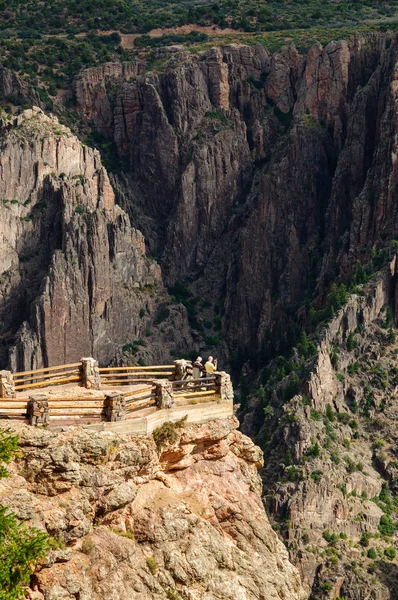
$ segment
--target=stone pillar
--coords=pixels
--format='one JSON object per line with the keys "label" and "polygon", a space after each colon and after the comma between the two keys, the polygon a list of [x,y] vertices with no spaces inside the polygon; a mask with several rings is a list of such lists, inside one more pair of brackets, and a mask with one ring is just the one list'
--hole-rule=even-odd
{"label": "stone pillar", "polygon": [[231,380],[230,375],[225,372],[215,372],[214,374],[216,377],[216,390],[219,395],[222,402],[229,402],[233,403],[234,395],[233,388]]}
{"label": "stone pillar", "polygon": [[98,362],[93,358],[91,357],[81,358],[82,366],[82,384],[84,388],[98,390],[100,389],[100,375],[99,371]]}
{"label": "stone pillar", "polygon": [[105,394],[104,409],[104,414],[105,420],[111,422],[124,420],[126,417],[126,401],[124,396],[117,392],[110,392]]}
{"label": "stone pillar", "polygon": [[36,394],[38,395],[30,396],[29,399],[27,409],[29,424],[35,426],[48,426],[50,416],[49,409],[48,396],[45,394]]}
{"label": "stone pillar", "polygon": [[0,373],[0,398],[16,398],[15,385],[11,371],[3,370]]}
{"label": "stone pillar", "polygon": [[162,379],[163,380],[154,380],[153,383],[155,387],[156,405],[159,409],[166,409],[170,408],[174,405],[174,401],[172,385],[170,381]]}
{"label": "stone pillar", "polygon": [[185,379],[187,379],[188,374],[187,370],[188,370],[189,363],[185,360],[184,359],[174,360],[174,369],[173,380],[175,381],[179,381]]}

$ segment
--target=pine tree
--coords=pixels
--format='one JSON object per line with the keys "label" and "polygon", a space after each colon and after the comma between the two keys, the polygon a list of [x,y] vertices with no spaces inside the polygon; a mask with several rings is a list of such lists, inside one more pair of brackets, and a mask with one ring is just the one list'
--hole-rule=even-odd
{"label": "pine tree", "polygon": [[355,284],[359,285],[360,284],[366,283],[367,279],[367,276],[365,271],[362,265],[359,260],[358,260],[356,264],[356,268],[354,276],[354,280]]}
{"label": "pine tree", "polygon": [[[0,600],[18,600],[25,597],[24,588],[28,583],[36,565],[46,553],[48,546],[48,537],[46,533],[33,528],[29,528],[19,521],[16,515],[11,512],[4,506],[0,505]],[[8,472],[5,465],[9,464],[18,449],[18,438],[8,430],[0,430],[0,478],[8,477]]]}

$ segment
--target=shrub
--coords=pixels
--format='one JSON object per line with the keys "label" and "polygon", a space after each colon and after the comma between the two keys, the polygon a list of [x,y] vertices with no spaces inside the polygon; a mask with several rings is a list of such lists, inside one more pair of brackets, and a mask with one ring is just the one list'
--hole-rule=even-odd
{"label": "shrub", "polygon": [[350,458],[349,456],[345,456],[344,459],[346,463],[346,467],[348,472],[351,473],[358,471],[362,472],[363,470],[363,465],[362,461],[358,461],[357,463]]}
{"label": "shrub", "polygon": [[357,373],[359,369],[359,365],[360,366],[358,362],[354,362],[347,367],[347,370],[348,374],[352,376],[353,375]]}
{"label": "shrub", "polygon": [[326,408],[326,416],[329,421],[334,422],[336,417],[330,404],[328,404]]}
{"label": "shrub", "polygon": [[[8,508],[0,505],[0,596],[6,600],[15,600],[24,596],[24,587],[29,581],[36,566],[45,555],[50,547],[47,534],[34,528],[28,528],[18,520],[15,514],[9,512]],[[10,463],[18,448],[18,438],[6,430],[0,430],[0,478],[8,477],[8,472],[5,466]]]}
{"label": "shrub", "polygon": [[81,549],[82,553],[86,554],[87,555],[91,553],[94,550],[95,546],[94,542],[89,538],[85,538],[82,543]]}
{"label": "shrub", "polygon": [[339,538],[340,537],[336,534],[332,533],[328,530],[327,530],[323,532],[323,538],[330,544],[334,546],[337,542]]}
{"label": "shrub", "polygon": [[322,413],[314,409],[311,409],[310,414],[312,420],[317,421],[321,421],[322,419]]}
{"label": "shrub", "polygon": [[307,456],[309,456],[313,458],[315,458],[319,457],[320,453],[320,448],[318,442],[314,442],[310,447],[307,452]]}
{"label": "shrub", "polygon": [[274,409],[271,405],[267,405],[269,406],[264,407],[264,420],[267,421],[271,420],[274,415]]}
{"label": "shrub", "polygon": [[325,593],[329,593],[331,592],[333,588],[332,584],[328,582],[324,582],[321,586],[322,591]]}
{"label": "shrub", "polygon": [[377,558],[377,554],[375,549],[374,547],[370,547],[367,553],[368,558],[375,560]]}
{"label": "shrub", "polygon": [[165,444],[168,443],[172,444],[176,442],[178,438],[178,431],[183,428],[184,428],[187,420],[187,415],[185,417],[175,422],[167,422],[162,425],[154,430],[152,435],[157,446],[159,448]]}
{"label": "shrub", "polygon": [[212,120],[216,120],[223,124],[225,126],[230,125],[231,123],[227,115],[220,109],[215,109],[217,110],[210,111],[205,114],[205,117]]}
{"label": "shrub", "polygon": [[385,536],[391,536],[395,533],[396,529],[396,525],[392,522],[391,517],[388,515],[382,515],[378,528],[380,533]]}
{"label": "shrub", "polygon": [[156,557],[151,556],[146,558],[146,563],[152,575],[154,575],[156,574],[158,569],[157,562],[155,558]]}
{"label": "shrub", "polygon": [[322,471],[318,470],[316,470],[311,473],[311,479],[318,484],[322,477]]}
{"label": "shrub", "polygon": [[302,471],[296,468],[295,466],[291,466],[288,470],[287,475],[289,481],[293,482],[298,481],[302,481],[303,479],[303,475]]}
{"label": "shrub", "polygon": [[357,347],[358,343],[353,332],[350,332],[347,339],[347,350],[350,352],[354,350]]}
{"label": "shrub", "polygon": [[368,532],[364,532],[361,537],[360,540],[360,544],[364,547],[368,547],[369,545],[369,541],[371,537],[371,534]]}
{"label": "shrub", "polygon": [[391,547],[387,547],[384,551],[384,555],[390,560],[393,560],[396,556],[396,552],[395,548]]}

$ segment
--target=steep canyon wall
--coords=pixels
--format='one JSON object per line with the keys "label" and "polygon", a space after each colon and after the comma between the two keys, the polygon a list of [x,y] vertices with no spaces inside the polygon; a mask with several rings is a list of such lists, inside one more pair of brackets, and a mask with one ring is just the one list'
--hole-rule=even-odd
{"label": "steep canyon wall", "polygon": [[379,245],[397,233],[395,163],[396,101],[395,68],[397,57],[397,38],[388,34],[374,34],[313,47],[306,57],[290,45],[271,55],[261,46],[228,46],[194,54],[185,51],[169,56],[166,51],[156,51],[151,64],[128,63],[121,69],[117,64],[82,71],[74,83],[77,107],[101,133],[113,139],[125,173],[119,182],[127,205],[140,207],[152,217],[138,219],[152,250],[158,254],[166,284],[188,280],[195,295],[208,298],[213,307],[223,306],[222,336],[231,347],[257,347],[267,329],[277,326],[299,306],[305,292],[317,285],[320,298],[338,269],[344,277],[350,277],[357,258],[364,259],[374,243]]}

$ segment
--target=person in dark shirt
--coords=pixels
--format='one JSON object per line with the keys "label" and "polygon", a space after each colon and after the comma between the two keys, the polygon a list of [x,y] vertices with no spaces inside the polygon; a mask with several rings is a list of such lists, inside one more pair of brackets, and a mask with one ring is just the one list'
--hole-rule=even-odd
{"label": "person in dark shirt", "polygon": [[192,366],[193,368],[193,377],[194,379],[198,379],[202,377],[204,372],[205,372],[205,368],[202,362],[202,357],[199,356],[193,364]]}

